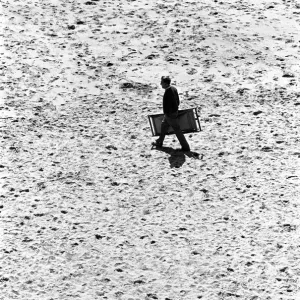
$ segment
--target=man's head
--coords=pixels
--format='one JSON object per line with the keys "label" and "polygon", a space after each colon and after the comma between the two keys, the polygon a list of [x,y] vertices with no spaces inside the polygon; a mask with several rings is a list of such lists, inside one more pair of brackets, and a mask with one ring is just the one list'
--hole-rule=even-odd
{"label": "man's head", "polygon": [[171,78],[170,80],[169,76],[162,76],[161,79],[161,85],[163,89],[165,89],[169,87],[171,82]]}

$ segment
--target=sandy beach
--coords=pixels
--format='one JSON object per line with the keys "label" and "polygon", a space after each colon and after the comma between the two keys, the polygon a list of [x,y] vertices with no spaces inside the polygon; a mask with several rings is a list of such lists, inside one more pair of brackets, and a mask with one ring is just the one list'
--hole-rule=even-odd
{"label": "sandy beach", "polygon": [[[234,0],[164,1],[128,0],[124,1],[24,0],[20,1],[2,1],[0,11],[0,73],[1,77],[0,98],[1,146],[0,177],[0,300],[94,300],[98,299],[157,300],[300,300],[300,294],[300,165],[299,131],[300,121],[299,59],[300,49],[300,5],[295,1]],[[162,113],[162,99],[164,91],[160,86],[160,77],[168,74],[180,95],[180,109],[199,107],[202,132],[185,135],[193,152],[187,153],[175,151],[180,146],[175,136],[167,136],[163,150],[151,148],[152,136],[147,115]]]}

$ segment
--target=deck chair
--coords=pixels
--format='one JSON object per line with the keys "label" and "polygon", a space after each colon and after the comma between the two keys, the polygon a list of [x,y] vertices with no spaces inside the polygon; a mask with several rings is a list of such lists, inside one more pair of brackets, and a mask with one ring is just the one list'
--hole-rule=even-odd
{"label": "deck chair", "polygon": [[[178,113],[178,118],[180,126],[181,129],[183,133],[188,133],[197,132],[201,131],[201,128],[197,108],[190,108],[192,109],[179,110]],[[164,114],[156,114],[152,115],[149,115],[148,117],[153,137],[154,136],[159,136],[161,132],[161,123],[164,116]],[[169,135],[174,134],[174,132],[171,126],[170,126],[166,134]]]}

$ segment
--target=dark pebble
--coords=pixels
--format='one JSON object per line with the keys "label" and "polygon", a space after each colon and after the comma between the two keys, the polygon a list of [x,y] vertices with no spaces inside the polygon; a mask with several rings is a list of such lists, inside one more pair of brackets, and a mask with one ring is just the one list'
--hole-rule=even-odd
{"label": "dark pebble", "polygon": [[95,234],[95,238],[97,239],[101,239],[105,237],[99,234]]}
{"label": "dark pebble", "polygon": [[124,88],[122,89],[129,88],[134,88],[134,85],[133,84],[129,82],[124,82],[126,83],[122,83],[120,86],[120,88]]}
{"label": "dark pebble", "polygon": [[147,293],[147,297],[154,299],[158,299],[158,297],[154,294],[149,293],[148,295]]}
{"label": "dark pebble", "polygon": [[281,77],[288,78],[293,78],[296,76],[294,74],[290,73],[286,73]]}
{"label": "dark pebble", "polygon": [[142,280],[136,280],[132,283],[137,284],[141,284],[146,283]]}
{"label": "dark pebble", "polygon": [[118,272],[123,272],[123,270],[119,268],[115,270]]}
{"label": "dark pebble", "polygon": [[271,152],[272,150],[272,148],[267,146],[265,146],[260,150],[266,152]]}
{"label": "dark pebble", "polygon": [[253,116],[254,114],[255,116],[260,114],[264,112],[261,111],[260,111],[253,112]]}

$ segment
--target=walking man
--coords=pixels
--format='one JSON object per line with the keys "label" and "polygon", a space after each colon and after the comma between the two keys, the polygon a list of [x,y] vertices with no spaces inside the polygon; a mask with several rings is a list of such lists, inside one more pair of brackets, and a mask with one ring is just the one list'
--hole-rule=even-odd
{"label": "walking man", "polygon": [[172,127],[182,148],[180,149],[183,151],[190,151],[189,145],[185,138],[185,137],[180,128],[178,117],[178,109],[180,102],[178,93],[176,88],[170,85],[172,80],[167,76],[161,76],[161,85],[165,92],[163,98],[163,109],[164,117],[161,124],[161,132],[160,137],[152,144],[157,147],[162,147],[165,137],[167,131],[170,125]]}

